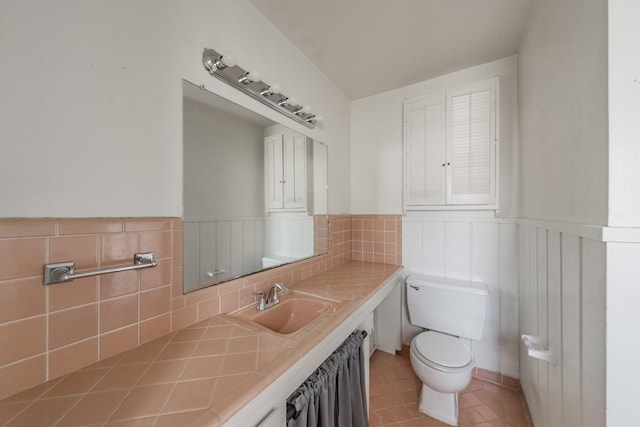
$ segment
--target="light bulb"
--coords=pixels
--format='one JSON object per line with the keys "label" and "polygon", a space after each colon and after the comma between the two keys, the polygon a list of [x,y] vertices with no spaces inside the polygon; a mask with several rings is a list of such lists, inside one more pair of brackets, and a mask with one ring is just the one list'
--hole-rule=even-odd
{"label": "light bulb", "polygon": [[219,60],[225,67],[232,67],[236,65],[236,61],[234,56],[231,52],[226,54],[222,55]]}
{"label": "light bulb", "polygon": [[289,97],[287,102],[289,106],[290,105],[293,106],[297,105],[297,101],[298,102],[296,97]]}
{"label": "light bulb", "polygon": [[302,110],[303,113],[308,114],[310,113],[312,109],[311,110],[311,106],[307,105],[303,107]]}
{"label": "light bulb", "polygon": [[281,90],[280,85],[277,83],[275,83],[271,85],[270,84],[269,89],[272,94],[275,93],[279,93]]}
{"label": "light bulb", "polygon": [[253,70],[248,73],[249,80],[251,80],[251,82],[259,81],[260,79],[260,74],[258,70]]}
{"label": "light bulb", "polygon": [[319,115],[315,116],[315,121],[318,122],[322,121],[323,120],[323,116]]}

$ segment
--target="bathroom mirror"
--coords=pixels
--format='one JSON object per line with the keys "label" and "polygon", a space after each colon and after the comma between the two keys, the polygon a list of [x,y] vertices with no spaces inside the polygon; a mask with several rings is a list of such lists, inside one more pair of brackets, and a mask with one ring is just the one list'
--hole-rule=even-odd
{"label": "bathroom mirror", "polygon": [[183,81],[183,145],[184,289],[185,293],[271,268],[328,252],[327,181],[327,146],[189,82]]}

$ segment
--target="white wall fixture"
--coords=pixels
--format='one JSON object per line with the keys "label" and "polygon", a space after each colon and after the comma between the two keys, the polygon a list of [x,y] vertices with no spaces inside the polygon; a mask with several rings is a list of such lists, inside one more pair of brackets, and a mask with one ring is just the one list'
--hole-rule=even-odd
{"label": "white wall fixture", "polygon": [[522,334],[522,341],[525,346],[527,350],[528,355],[533,358],[549,362],[553,365],[555,365],[555,357],[553,354],[545,344],[543,339],[537,336]]}
{"label": "white wall fixture", "polygon": [[212,49],[205,48],[202,57],[202,61],[205,68],[211,75],[215,77],[284,115],[309,128],[314,128],[321,117],[313,114],[310,107],[298,105],[296,97],[288,97],[279,92],[280,88],[277,84],[270,85],[260,80],[260,73],[256,70],[248,71],[237,65],[234,56],[230,54],[221,54]]}

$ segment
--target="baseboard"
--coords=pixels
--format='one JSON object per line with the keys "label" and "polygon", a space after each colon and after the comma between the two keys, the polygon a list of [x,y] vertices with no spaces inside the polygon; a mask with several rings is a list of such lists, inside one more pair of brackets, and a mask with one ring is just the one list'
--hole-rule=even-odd
{"label": "baseboard", "polygon": [[522,391],[521,385],[519,380],[503,374],[487,370],[480,368],[474,368],[472,375],[474,377],[482,380],[488,382],[507,388],[518,391]]}

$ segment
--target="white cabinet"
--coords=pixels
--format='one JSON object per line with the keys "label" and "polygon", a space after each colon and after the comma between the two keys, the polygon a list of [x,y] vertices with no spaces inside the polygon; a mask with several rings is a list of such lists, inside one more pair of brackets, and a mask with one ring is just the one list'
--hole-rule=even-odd
{"label": "white cabinet", "polygon": [[404,104],[404,210],[415,210],[465,207],[493,209],[497,207],[497,135],[496,128],[498,79],[494,78],[443,93],[406,100]]}
{"label": "white cabinet", "polygon": [[265,138],[265,199],[267,212],[280,211],[307,211],[307,187],[308,183],[307,174],[307,148],[306,137],[294,134],[279,134]]}

